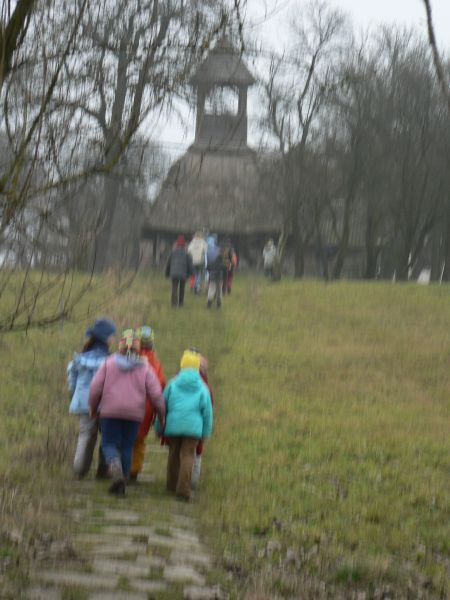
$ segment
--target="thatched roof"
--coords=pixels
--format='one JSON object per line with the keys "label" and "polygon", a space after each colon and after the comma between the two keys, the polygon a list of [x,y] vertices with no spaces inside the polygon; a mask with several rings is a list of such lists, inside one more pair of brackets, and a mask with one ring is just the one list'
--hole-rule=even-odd
{"label": "thatched roof", "polygon": [[194,75],[190,78],[190,83],[194,85],[204,84],[219,85],[239,85],[249,86],[255,83],[255,79],[242,61],[241,56],[226,38],[223,38],[210,52],[208,56],[199,67]]}
{"label": "thatched roof", "polygon": [[144,227],[145,231],[192,232],[204,228],[223,234],[234,235],[256,233],[274,233],[281,229],[281,213],[274,200],[266,190],[260,175],[263,165],[257,154],[250,150],[239,153],[209,152],[201,153],[191,148],[173,165],[154,204],[150,210]]}

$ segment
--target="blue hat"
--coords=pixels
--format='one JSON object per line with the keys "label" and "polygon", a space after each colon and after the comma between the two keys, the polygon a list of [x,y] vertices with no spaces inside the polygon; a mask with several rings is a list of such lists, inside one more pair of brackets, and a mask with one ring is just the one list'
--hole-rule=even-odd
{"label": "blue hat", "polygon": [[101,318],[96,320],[93,326],[87,328],[86,332],[86,336],[94,338],[101,342],[106,343],[109,337],[115,334],[116,330],[116,327],[113,321],[107,318]]}

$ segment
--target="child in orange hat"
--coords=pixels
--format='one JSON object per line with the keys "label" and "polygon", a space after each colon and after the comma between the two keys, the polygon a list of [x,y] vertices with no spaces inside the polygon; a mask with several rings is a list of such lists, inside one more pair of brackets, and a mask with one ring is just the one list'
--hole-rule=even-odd
{"label": "child in orange hat", "polygon": [[[144,418],[139,429],[133,450],[133,454],[129,480],[131,481],[137,481],[138,476],[143,467],[145,455],[146,438],[154,418],[149,401],[146,406],[146,410]],[[140,356],[146,360],[155,373],[161,385],[163,391],[166,384],[166,380],[163,369],[154,349],[154,330],[149,326],[144,325],[138,329],[137,334],[140,341]]]}

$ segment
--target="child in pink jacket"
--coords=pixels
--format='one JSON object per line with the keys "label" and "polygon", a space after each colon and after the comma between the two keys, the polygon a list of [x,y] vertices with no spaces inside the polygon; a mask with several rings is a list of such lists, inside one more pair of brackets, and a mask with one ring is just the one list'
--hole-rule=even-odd
{"label": "child in pink jacket", "polygon": [[159,381],[153,370],[139,357],[140,345],[139,340],[132,328],[123,332],[119,347],[119,352],[108,358],[98,370],[91,383],[89,396],[90,414],[93,419],[99,414],[102,437],[102,448],[112,481],[109,491],[114,494],[126,495],[126,480],[129,475],[133,448],[140,425],[144,417],[146,401],[150,401],[160,420],[165,423],[165,404]]}

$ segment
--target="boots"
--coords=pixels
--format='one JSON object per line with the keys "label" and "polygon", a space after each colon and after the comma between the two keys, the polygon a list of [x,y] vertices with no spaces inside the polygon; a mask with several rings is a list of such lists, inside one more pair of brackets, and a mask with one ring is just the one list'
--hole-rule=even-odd
{"label": "boots", "polygon": [[196,455],[194,461],[191,479],[191,486],[193,490],[197,489],[199,482],[201,470],[201,466],[202,456],[200,455]]}
{"label": "boots", "polygon": [[116,458],[115,457],[109,465],[108,469],[112,482],[109,488],[109,493],[121,496],[126,496],[125,480],[123,474],[122,467],[120,459]]}

